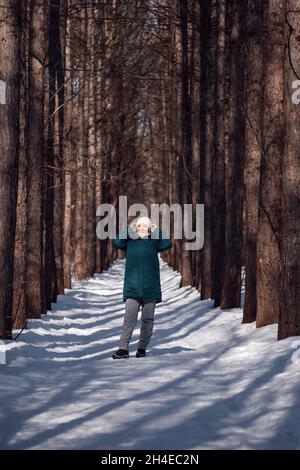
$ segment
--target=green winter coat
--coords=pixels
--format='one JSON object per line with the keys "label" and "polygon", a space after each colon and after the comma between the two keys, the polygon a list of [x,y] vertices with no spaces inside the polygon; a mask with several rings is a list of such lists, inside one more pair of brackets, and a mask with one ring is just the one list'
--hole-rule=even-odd
{"label": "green winter coat", "polygon": [[115,247],[126,252],[125,274],[123,288],[123,301],[125,302],[126,298],[131,297],[139,297],[156,299],[157,303],[162,301],[158,252],[161,252],[172,247],[172,241],[168,238],[163,238],[163,233],[159,227],[153,230],[152,238],[138,238],[134,239],[129,236],[132,227],[127,226],[112,242]]}

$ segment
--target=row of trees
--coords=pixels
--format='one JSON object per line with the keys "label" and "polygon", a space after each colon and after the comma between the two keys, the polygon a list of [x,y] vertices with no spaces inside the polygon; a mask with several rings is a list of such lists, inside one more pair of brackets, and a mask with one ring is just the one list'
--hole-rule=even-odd
{"label": "row of trees", "polygon": [[2,152],[0,172],[0,200],[2,216],[0,226],[0,338],[12,338],[12,328],[25,328],[27,318],[37,318],[51,309],[51,303],[71,285],[71,278],[83,279],[108,268],[118,254],[109,240],[98,240],[96,236],[96,207],[104,201],[118,208],[118,195],[128,195],[128,205],[141,201],[150,208],[151,203],[203,203],[205,210],[205,244],[201,251],[185,251],[186,239],[174,241],[173,249],[163,256],[182,276],[182,285],[195,285],[203,299],[212,298],[216,307],[229,308],[241,306],[241,268],[245,265],[246,285],[243,322],[256,321],[257,327],[278,322],[278,339],[300,334],[300,208],[299,107],[292,102],[293,83],[299,77],[299,16],[296,0],[163,0],[104,0],[0,0],[0,144]]}

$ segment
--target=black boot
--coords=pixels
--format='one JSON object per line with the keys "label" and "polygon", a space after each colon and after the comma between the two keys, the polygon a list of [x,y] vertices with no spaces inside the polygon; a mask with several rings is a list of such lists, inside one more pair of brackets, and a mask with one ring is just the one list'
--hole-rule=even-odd
{"label": "black boot", "polygon": [[139,347],[136,353],[136,357],[145,357],[146,355],[146,351],[144,349],[140,348]]}
{"label": "black boot", "polygon": [[119,350],[114,353],[113,352],[112,358],[115,359],[129,358],[129,354],[128,350],[120,349]]}

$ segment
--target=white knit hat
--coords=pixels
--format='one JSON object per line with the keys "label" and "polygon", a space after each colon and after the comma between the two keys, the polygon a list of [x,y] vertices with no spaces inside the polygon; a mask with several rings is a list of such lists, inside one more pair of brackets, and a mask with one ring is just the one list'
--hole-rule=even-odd
{"label": "white knit hat", "polygon": [[148,217],[142,216],[144,217],[139,217],[135,223],[130,224],[130,228],[135,232],[137,231],[136,227],[139,223],[147,225],[151,229],[152,233],[157,227],[157,225],[153,223],[152,222],[150,218]]}
{"label": "white knit hat", "polygon": [[151,224],[152,223],[150,218],[148,217],[143,216],[138,219],[136,223],[139,224],[147,225],[150,226]]}

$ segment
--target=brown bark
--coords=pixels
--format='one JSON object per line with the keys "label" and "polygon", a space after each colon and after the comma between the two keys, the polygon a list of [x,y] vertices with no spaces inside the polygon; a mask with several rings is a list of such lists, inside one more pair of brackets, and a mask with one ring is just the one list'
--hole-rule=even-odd
{"label": "brown bark", "polygon": [[28,212],[27,255],[26,278],[27,313],[28,318],[39,318],[42,313],[46,313],[46,307],[44,299],[43,264],[43,226],[42,203],[42,166],[44,155],[44,94],[48,30],[48,2],[31,0],[30,7],[30,30],[29,85],[29,103],[27,132],[28,144],[27,152],[28,166],[28,198],[27,202]]}
{"label": "brown bark", "polygon": [[[190,194],[192,189],[191,186],[192,150],[191,139],[191,99],[189,87],[189,52],[188,29],[188,0],[179,0],[180,17],[181,39],[181,153],[180,157],[181,169],[180,187],[182,208],[184,207],[184,204],[191,204]],[[181,245],[182,249],[181,256],[181,286],[192,285],[193,279],[191,261],[191,252],[187,248],[187,241],[184,232]]]}
{"label": "brown bark", "polygon": [[[193,0],[192,5],[192,13],[193,11],[191,26],[191,46],[190,54],[191,58],[190,73],[191,114],[191,134],[192,156],[192,193],[193,215],[193,227],[196,228],[196,219],[195,215],[196,211],[196,205],[199,201],[200,179],[200,120],[201,116],[200,111],[200,62],[201,58],[200,29],[200,5],[198,1]],[[200,250],[194,250],[191,253],[192,261],[193,284],[197,289],[201,289],[200,276]]]}
{"label": "brown bark", "polygon": [[[64,114],[64,157],[63,161],[64,171],[64,196],[63,249],[64,257],[63,261],[64,281],[64,287],[70,289],[71,285],[72,253],[71,240],[72,206],[72,177],[74,146],[73,123],[73,116],[74,106],[72,98],[73,86],[72,87],[73,77],[72,68],[73,64],[72,59],[71,36],[72,32],[72,19],[68,14],[67,18],[66,29],[65,54],[65,64],[66,68],[65,77],[65,91]],[[72,5],[72,1],[68,0],[68,5],[69,9]]]}
{"label": "brown bark", "polygon": [[200,155],[200,203],[204,204],[204,245],[201,251],[200,261],[201,293],[201,299],[207,299],[212,298],[212,217],[213,213],[212,190],[213,141],[214,103],[214,84],[216,52],[216,30],[215,26],[217,13],[215,0],[206,0],[201,6],[201,34],[202,38],[201,57],[201,106],[200,110],[201,114]]}
{"label": "brown bark", "polygon": [[54,174],[54,218],[53,237],[56,274],[57,294],[64,294],[64,274],[63,270],[64,262],[63,230],[64,210],[64,181],[63,168],[64,146],[64,86],[65,62],[64,57],[66,29],[66,9],[67,4],[66,0],[61,0],[58,2],[55,0],[55,6],[56,10],[54,18],[55,22],[55,28],[56,32],[54,44],[56,48],[55,61],[55,105],[54,128],[54,165],[55,169]]}
{"label": "brown bark", "polygon": [[261,48],[262,32],[263,0],[248,0],[247,9],[247,35],[248,39],[246,59],[247,57],[247,73],[245,95],[245,167],[244,174],[245,196],[246,233],[245,248],[245,300],[243,310],[243,323],[255,321],[257,305],[256,298],[256,244],[258,217],[258,205],[261,155],[262,143],[262,114],[263,110],[262,103],[263,99],[262,86],[263,82],[262,69],[262,52]]}
{"label": "brown bark", "polygon": [[226,206],[225,189],[225,179],[224,142],[224,116],[224,88],[225,84],[224,69],[224,37],[225,15],[224,2],[216,2],[216,39],[217,43],[216,54],[216,72],[214,95],[213,143],[212,156],[213,154],[212,188],[213,211],[212,212],[212,243],[213,247],[212,266],[212,278],[213,282],[212,291],[212,297],[214,300],[214,306],[219,307],[221,300],[221,295],[225,256],[225,210]]}
{"label": "brown bark", "polygon": [[300,33],[300,19],[299,12],[295,13],[299,8],[299,2],[292,0],[287,0],[287,9],[291,12],[287,15],[291,36],[285,54],[285,108],[286,130],[282,169],[282,206],[283,214],[282,218],[280,255],[281,261],[281,281],[279,315],[278,339],[283,339],[289,336],[300,335],[300,209],[300,113],[299,104],[293,103],[292,98],[293,82],[300,78],[300,45],[299,41]]}
{"label": "brown bark", "polygon": [[44,235],[45,241],[44,256],[45,288],[46,304],[47,310],[51,310],[51,302],[56,302],[57,294],[57,272],[55,260],[54,241],[54,234],[58,227],[54,218],[54,200],[55,172],[56,160],[55,153],[58,149],[55,146],[55,132],[57,116],[56,111],[57,98],[56,73],[58,57],[58,40],[59,36],[58,27],[58,14],[59,10],[50,2],[49,21],[49,42],[48,47],[49,67],[48,69],[49,91],[45,96],[46,101],[45,110],[45,115],[47,112],[47,149],[45,153],[44,170],[43,176],[44,180],[43,196],[44,198]]}
{"label": "brown bark", "polygon": [[75,174],[76,181],[74,189],[74,201],[75,205],[74,212],[74,274],[77,280],[85,278],[85,263],[84,230],[85,216],[84,212],[86,191],[86,174],[87,136],[86,108],[87,106],[87,82],[84,71],[87,65],[86,45],[87,37],[87,17],[86,6],[83,6],[81,10],[80,36],[81,40],[81,47],[79,57],[79,84],[80,88],[78,102],[78,135],[79,143],[76,157],[77,161],[76,176]]}
{"label": "brown bark", "polygon": [[224,152],[225,160],[225,204],[226,208],[225,235],[226,240],[224,266],[220,304],[220,308],[232,308],[240,306],[241,279],[241,256],[243,236],[242,214],[243,206],[243,184],[244,150],[244,120],[243,107],[244,85],[244,59],[245,55],[244,44],[244,22],[245,14],[243,2],[233,1],[231,14],[233,20],[228,44],[229,60],[229,97],[226,116],[227,135]]}
{"label": "brown bark", "polygon": [[278,322],[280,295],[280,275],[279,236],[281,220],[281,186],[282,182],[281,167],[283,151],[285,126],[284,119],[284,70],[285,48],[285,2],[281,0],[270,0],[265,2],[264,19],[263,52],[264,84],[264,97],[263,150],[261,164],[258,231],[257,242],[257,318],[256,323],[257,327]]}
{"label": "brown bark", "polygon": [[0,77],[1,83],[0,110],[0,136],[1,148],[0,171],[0,191],[1,211],[0,234],[0,276],[1,280],[0,291],[0,338],[11,339],[12,334],[13,269],[15,242],[15,238],[18,174],[19,142],[20,70],[20,48],[21,30],[20,26],[21,14],[21,2],[12,0],[0,1],[0,18],[1,22],[0,35],[0,60],[1,66]]}
{"label": "brown bark", "polygon": [[95,167],[96,157],[94,117],[95,95],[94,83],[96,79],[96,74],[94,73],[95,51],[97,46],[93,29],[94,15],[94,9],[91,4],[88,8],[88,43],[87,45],[89,53],[89,81],[87,91],[88,106],[87,111],[88,116],[87,121],[88,125],[87,138],[88,151],[87,160],[88,167],[87,172],[86,203],[85,220],[85,233],[86,255],[86,276],[91,277],[95,271],[95,259],[96,237],[96,217],[95,192],[95,176],[96,178]]}
{"label": "brown bark", "polygon": [[[27,209],[26,205],[27,195],[27,177],[26,142],[26,125],[28,102],[28,89],[27,85],[28,77],[28,37],[29,31],[27,27],[22,28],[21,47],[21,65],[20,104],[20,140],[19,163],[18,186],[18,194],[16,220],[15,251],[14,256],[14,274],[13,297],[13,329],[21,329],[26,327],[26,300],[25,277],[25,271],[27,252],[26,234],[27,232]],[[22,22],[25,26],[27,23],[29,6],[27,1],[22,2]]]}

